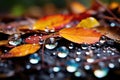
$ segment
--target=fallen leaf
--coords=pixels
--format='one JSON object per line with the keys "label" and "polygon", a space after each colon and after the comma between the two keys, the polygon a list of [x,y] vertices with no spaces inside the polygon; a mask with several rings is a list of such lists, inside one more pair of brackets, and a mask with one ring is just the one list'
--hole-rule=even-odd
{"label": "fallen leaf", "polygon": [[3,54],[0,56],[1,58],[5,58],[18,57],[26,56],[27,55],[32,54],[37,51],[40,47],[40,45],[38,44],[25,44],[15,47],[8,52],[9,53]]}
{"label": "fallen leaf", "polygon": [[94,31],[96,30],[89,29],[85,29],[81,27],[74,27],[70,28],[65,28],[59,31],[60,36],[64,37],[62,38],[66,38],[66,39],[76,43],[82,44],[80,43],[86,43],[91,44],[96,42],[99,41],[100,38],[102,34],[98,32]]}
{"label": "fallen leaf", "polygon": [[61,29],[62,28],[72,20],[73,16],[69,15],[65,15],[60,14],[56,15],[52,15],[44,17],[40,19],[34,24],[33,29],[36,30],[45,30],[46,28],[51,30],[52,29],[56,29],[54,30],[59,29]]}
{"label": "fallen leaf", "polygon": [[87,9],[84,5],[78,2],[72,2],[70,5],[70,6],[72,13],[77,14],[79,14],[85,12]]}
{"label": "fallen leaf", "polygon": [[31,43],[30,44],[36,43],[36,44],[40,42],[40,37],[41,36],[35,35],[27,37],[24,41],[27,43]]}
{"label": "fallen leaf", "polygon": [[79,22],[81,23],[78,23],[77,27],[92,28],[100,25],[100,23],[93,17],[89,17],[84,19],[83,19]]}
{"label": "fallen leaf", "polygon": [[8,43],[8,40],[1,40],[0,42],[0,46],[5,45],[9,44]]}

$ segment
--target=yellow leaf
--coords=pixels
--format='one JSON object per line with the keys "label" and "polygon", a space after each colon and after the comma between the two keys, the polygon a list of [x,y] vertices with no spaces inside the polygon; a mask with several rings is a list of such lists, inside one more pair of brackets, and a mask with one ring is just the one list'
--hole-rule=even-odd
{"label": "yellow leaf", "polygon": [[79,24],[76,26],[78,27],[91,28],[101,25],[100,24],[94,17],[88,17],[88,18],[81,20]]}

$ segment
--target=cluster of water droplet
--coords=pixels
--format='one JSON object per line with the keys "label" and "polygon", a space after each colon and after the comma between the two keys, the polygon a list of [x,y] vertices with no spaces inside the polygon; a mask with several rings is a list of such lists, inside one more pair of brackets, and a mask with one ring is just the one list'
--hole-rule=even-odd
{"label": "cluster of water droplet", "polygon": [[[37,52],[40,54],[38,55],[36,53],[31,55],[29,59],[31,60],[29,60],[31,64],[36,64],[41,63],[41,65],[43,64],[39,61],[43,61],[39,57],[39,55],[42,55],[44,56],[44,63],[46,64],[44,68],[46,69],[46,65],[49,70],[49,77],[54,78],[56,78],[56,76],[59,72],[59,74],[64,74],[65,71],[67,75],[72,74],[76,77],[85,77],[88,73],[85,71],[92,71],[95,77],[100,78],[104,78],[108,74],[111,69],[119,67],[120,59],[120,54],[116,45],[116,43],[115,41],[104,36],[102,36],[98,43],[92,44],[77,44],[61,39],[63,40],[58,41],[54,38],[48,38],[50,39],[46,40],[45,49],[44,55],[40,52]],[[66,42],[67,41],[67,43],[63,43]]]}
{"label": "cluster of water droplet", "polygon": [[113,69],[118,68],[120,63],[120,58],[119,45],[115,45],[118,44],[114,40],[110,39],[105,36],[102,36],[100,40],[94,44],[78,44],[74,43],[62,38],[58,39],[52,37],[47,39],[44,44],[44,53],[42,53],[42,48],[37,52],[28,56],[24,62],[24,63],[25,64],[21,63],[22,70],[20,71],[29,70],[35,70],[39,73],[36,75],[43,75],[43,77],[38,77],[41,79],[56,79],[58,80],[63,79],[67,76],[71,76],[71,75],[77,78],[85,78],[85,77],[90,74],[87,72],[92,72],[93,75],[97,78],[102,78],[106,77],[110,70]]}

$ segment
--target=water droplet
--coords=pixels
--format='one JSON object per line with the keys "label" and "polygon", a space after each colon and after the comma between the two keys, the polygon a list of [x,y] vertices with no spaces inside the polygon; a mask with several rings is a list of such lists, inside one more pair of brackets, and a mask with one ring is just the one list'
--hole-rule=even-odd
{"label": "water droplet", "polygon": [[106,40],[102,40],[102,38],[99,42],[101,43],[99,44],[104,44]]}
{"label": "water droplet", "polygon": [[98,78],[102,78],[106,76],[107,76],[109,69],[108,68],[105,68],[101,69],[97,69],[94,71],[94,75]]}
{"label": "water droplet", "polygon": [[115,66],[113,63],[109,63],[108,65],[110,68],[114,68]]}
{"label": "water droplet", "polygon": [[73,74],[77,77],[79,77],[83,74],[79,71],[77,71]]}
{"label": "water droplet", "polygon": [[83,50],[88,49],[88,45],[86,44],[82,44],[81,47]]}
{"label": "water droplet", "polygon": [[67,57],[68,53],[69,55],[69,50],[64,46],[57,48],[57,50],[58,54],[57,52],[58,57],[63,58]]}
{"label": "water droplet", "polygon": [[74,47],[73,43],[70,43],[68,47],[70,48],[68,49],[73,49]]}
{"label": "water droplet", "polygon": [[93,58],[89,58],[88,57],[87,62],[90,63],[94,62],[94,59]]}
{"label": "water droplet", "polygon": [[29,60],[31,64],[36,64],[40,61],[40,57],[37,53],[35,53],[31,55],[30,56],[29,58],[31,59]]}
{"label": "water droplet", "polygon": [[115,27],[117,25],[113,22],[111,22],[110,25],[111,27]]}
{"label": "water droplet", "polygon": [[68,72],[75,72],[78,68],[79,66],[77,62],[73,59],[70,60],[66,62],[67,66],[66,68]]}
{"label": "water droplet", "polygon": [[54,27],[53,29],[50,29],[50,32],[55,32],[55,31]]}
{"label": "water droplet", "polygon": [[76,59],[75,57],[75,59],[78,63],[81,59],[77,57]]}
{"label": "water droplet", "polygon": [[90,70],[91,68],[91,66],[90,65],[86,65],[84,66],[85,70]]}
{"label": "water droplet", "polygon": [[118,60],[119,64],[120,62],[120,57]]}
{"label": "water droplet", "polygon": [[59,72],[60,71],[60,67],[53,67],[53,71],[55,72]]}
{"label": "water droplet", "polygon": [[11,45],[16,46],[20,44],[21,44],[22,40],[21,37],[20,39],[14,40],[10,40],[9,43]]}
{"label": "water droplet", "polygon": [[46,26],[44,31],[48,33],[50,32],[50,29],[49,31],[48,26]]}
{"label": "water droplet", "polygon": [[30,69],[31,67],[31,65],[30,64],[26,64],[26,69]]}
{"label": "water droplet", "polygon": [[81,54],[81,49],[79,47],[76,51],[76,54],[79,55]]}
{"label": "water droplet", "polygon": [[40,39],[39,44],[44,44],[44,40],[42,39]]}
{"label": "water droplet", "polygon": [[48,49],[54,49],[58,44],[58,42],[56,42],[55,38],[48,38],[50,39],[46,40],[45,47]]}

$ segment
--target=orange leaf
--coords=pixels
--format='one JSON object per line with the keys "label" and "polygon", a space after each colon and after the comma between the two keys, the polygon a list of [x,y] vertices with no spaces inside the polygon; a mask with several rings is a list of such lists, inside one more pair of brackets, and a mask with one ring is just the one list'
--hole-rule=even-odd
{"label": "orange leaf", "polygon": [[62,28],[71,21],[73,17],[68,15],[65,15],[60,14],[56,15],[52,15],[44,17],[40,19],[34,24],[33,29],[36,30],[45,30],[46,28],[51,29],[61,29]]}
{"label": "orange leaf", "polygon": [[12,49],[7,53],[6,54],[2,54],[0,57],[3,58],[17,57],[20,57],[28,55],[33,53],[37,51],[40,47],[40,45],[38,44],[25,44],[18,46]]}
{"label": "orange leaf", "polygon": [[96,30],[89,29],[85,29],[81,27],[73,27],[71,28],[65,28],[59,31],[59,33],[60,35],[68,40],[72,41],[73,42],[81,44],[82,43],[88,43],[89,44],[94,43],[100,40],[98,39],[100,38],[102,34],[99,34],[101,33],[94,31]]}

